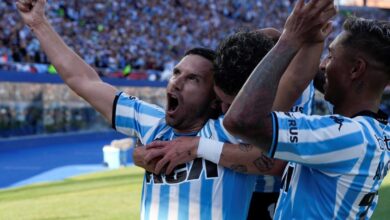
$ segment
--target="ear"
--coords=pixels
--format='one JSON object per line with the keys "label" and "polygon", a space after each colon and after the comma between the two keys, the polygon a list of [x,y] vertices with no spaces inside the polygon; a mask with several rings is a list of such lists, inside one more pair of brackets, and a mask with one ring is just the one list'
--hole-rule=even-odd
{"label": "ear", "polygon": [[367,61],[361,57],[357,57],[355,61],[351,70],[350,78],[353,80],[360,78],[362,76],[363,76],[367,69]]}

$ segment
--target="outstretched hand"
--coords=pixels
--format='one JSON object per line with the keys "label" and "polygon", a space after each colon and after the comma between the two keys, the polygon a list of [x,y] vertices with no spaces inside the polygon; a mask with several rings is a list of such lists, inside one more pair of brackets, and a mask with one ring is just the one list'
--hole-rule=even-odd
{"label": "outstretched hand", "polygon": [[170,174],[176,166],[189,162],[193,160],[197,157],[197,150],[199,141],[199,137],[180,137],[170,141],[155,141],[148,145],[146,145],[145,163],[147,164],[153,161],[157,158],[161,158],[156,164],[154,172],[158,174],[165,170],[165,174]]}
{"label": "outstretched hand", "polygon": [[25,24],[32,28],[42,23],[46,20],[45,13],[45,8],[46,0],[19,0],[16,2],[16,6],[19,12],[20,13]]}
{"label": "outstretched hand", "polygon": [[305,4],[303,0],[298,0],[291,14],[288,18],[286,22],[282,36],[283,37],[292,41],[299,47],[304,43],[308,43],[312,42],[316,43],[324,41],[326,37],[331,33],[332,27],[330,20],[332,17],[336,15],[337,11],[334,5],[333,0],[312,0]]}

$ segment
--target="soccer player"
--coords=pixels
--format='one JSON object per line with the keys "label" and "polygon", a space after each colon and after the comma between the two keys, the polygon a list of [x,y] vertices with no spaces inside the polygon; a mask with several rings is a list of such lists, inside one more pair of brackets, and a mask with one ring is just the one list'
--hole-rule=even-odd
{"label": "soccer player", "polygon": [[[387,120],[388,116],[379,110],[379,104],[384,89],[389,82],[390,66],[388,60],[390,53],[390,22],[368,20],[361,18],[349,18],[344,24],[344,30],[332,43],[329,48],[329,56],[324,60],[326,81],[325,86],[325,98],[333,104],[335,115],[317,116],[309,116],[297,113],[272,112],[272,106],[277,90],[276,86],[289,63],[305,41],[323,41],[325,37],[318,28],[309,28],[302,24],[316,18],[318,10],[311,2],[307,4],[300,0],[287,22],[286,28],[277,44],[256,68],[234,101],[224,120],[224,124],[229,131],[269,153],[270,157],[290,161],[282,179],[282,191],[276,208],[275,219],[369,219],[377,203],[379,187],[389,168],[390,149],[388,144],[390,132]],[[291,19],[299,16],[300,20]],[[290,27],[297,27],[293,31]],[[247,132],[248,127],[251,131]]]}
{"label": "soccer player", "polygon": [[[250,32],[238,32],[228,37],[221,42],[217,52],[216,66],[217,70],[215,74],[214,89],[222,103],[222,110],[225,114],[234,98],[260,60],[267,54],[277,40],[280,34],[276,29],[268,28],[259,30]],[[284,168],[285,162],[268,158],[258,149],[246,144],[236,145],[225,144],[218,161],[213,162],[225,167],[230,168],[238,172],[268,175],[266,176],[258,176],[255,191],[252,196],[248,219],[271,219],[279,195],[280,185],[280,180],[279,176]],[[322,50],[323,43],[316,44],[307,44],[298,54],[296,60],[298,60],[302,57],[313,60],[312,65],[302,65],[300,61],[291,63],[279,85],[280,90],[277,96],[277,101],[274,102],[274,106],[280,110],[289,111],[298,111],[306,114],[310,114],[314,91],[312,83],[307,88],[299,99],[297,99],[317,71]],[[165,142],[156,142],[147,146],[147,162],[157,157],[163,157],[154,171],[158,173],[162,167],[169,163],[167,172],[171,172],[172,168],[179,164],[193,160],[195,158],[198,148],[197,142],[188,138]],[[209,154],[202,157],[212,161]],[[186,151],[194,152],[188,157]],[[292,107],[294,100],[297,100]]]}
{"label": "soccer player", "polygon": [[[44,51],[51,61],[64,81],[70,88],[87,101],[105,117],[113,126],[116,130],[129,135],[136,135],[144,145],[154,140],[168,140],[181,136],[202,136],[219,140],[223,142],[233,142],[236,140],[222,128],[222,119],[216,120],[208,120],[218,112],[219,106],[213,90],[213,62],[215,54],[210,50],[199,48],[188,51],[175,68],[167,87],[167,111],[158,107],[141,101],[134,97],[118,91],[113,87],[103,82],[95,71],[67,46],[53,29],[44,15],[45,0],[38,0],[34,6],[24,3],[18,2],[17,6],[24,21],[31,29],[39,40]],[[143,188],[141,210],[141,219],[245,219],[255,181],[255,176],[241,174],[219,166],[203,159],[195,159],[189,163],[181,164],[170,175],[146,173]]]}
{"label": "soccer player", "polygon": [[[220,120],[207,120],[212,114],[212,110],[216,105],[212,88],[213,83],[212,70],[213,65],[208,58],[209,51],[201,49],[189,52],[176,67],[167,89],[168,105],[166,114],[161,108],[150,105],[123,93],[118,93],[115,88],[102,82],[95,71],[65,45],[61,39],[53,30],[44,15],[45,0],[39,0],[32,9],[23,4],[18,3],[17,5],[25,22],[30,26],[38,38],[45,52],[69,87],[85,99],[108,119],[113,121],[113,125],[119,131],[129,134],[137,134],[144,145],[156,139],[169,140],[178,136],[189,135],[198,135],[223,141],[235,141],[223,128]],[[249,199],[253,190],[254,176],[240,174],[221,167],[202,159],[196,159],[190,163],[183,164],[175,169],[171,175],[156,175],[149,173],[145,175],[141,217],[145,219],[186,219],[190,217],[196,219],[202,218],[222,219],[242,219],[246,217]],[[109,106],[114,102],[114,109]],[[325,19],[321,14],[318,18]],[[237,204],[236,200],[242,201]]]}

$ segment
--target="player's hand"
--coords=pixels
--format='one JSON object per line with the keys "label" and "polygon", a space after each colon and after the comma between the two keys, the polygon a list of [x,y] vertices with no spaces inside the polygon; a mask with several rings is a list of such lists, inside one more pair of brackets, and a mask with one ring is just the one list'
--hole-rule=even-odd
{"label": "player's hand", "polygon": [[156,141],[146,146],[147,152],[145,156],[145,163],[149,163],[157,158],[161,158],[157,163],[155,169],[155,173],[161,173],[166,166],[165,173],[170,174],[176,166],[189,162],[193,160],[197,157],[197,150],[199,142],[199,137],[180,137],[170,141]]}
{"label": "player's hand", "polygon": [[19,13],[20,13],[25,24],[32,28],[37,26],[41,24],[46,21],[45,12],[45,8],[46,0],[19,0],[16,2],[16,6],[18,9]]}
{"label": "player's hand", "polygon": [[134,148],[133,155],[133,161],[136,166],[143,168],[147,171],[154,173],[155,167],[157,161],[155,160],[148,163],[145,163],[146,148],[141,146],[139,147]]}
{"label": "player's hand", "polygon": [[331,25],[330,20],[337,12],[332,0],[312,0],[308,3],[304,3],[304,0],[298,0],[291,14],[288,18],[285,25],[281,38],[288,40],[294,43],[298,48],[304,43],[312,42],[315,43],[322,42],[328,36],[332,29]]}

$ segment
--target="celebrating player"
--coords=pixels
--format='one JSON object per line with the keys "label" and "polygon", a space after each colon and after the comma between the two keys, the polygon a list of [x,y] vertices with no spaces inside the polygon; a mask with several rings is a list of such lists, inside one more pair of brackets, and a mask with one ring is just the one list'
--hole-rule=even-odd
{"label": "celebrating player", "polygon": [[[250,143],[260,147],[268,153],[270,157],[290,161],[282,180],[282,191],[276,208],[275,219],[369,219],[377,203],[378,189],[388,170],[390,154],[388,143],[390,132],[387,120],[388,116],[379,110],[379,103],[384,90],[390,79],[390,68],[388,60],[390,53],[390,22],[368,20],[361,18],[349,18],[344,24],[344,30],[329,47],[329,56],[324,60],[326,81],[325,86],[325,98],[333,104],[335,115],[319,116],[309,116],[298,113],[271,112],[278,84],[286,67],[305,41],[324,41],[324,36],[318,28],[311,29],[301,23],[305,19],[297,20],[289,18],[286,28],[277,44],[254,71],[234,101],[225,118],[224,125],[232,132]],[[314,19],[317,15],[313,2],[306,4],[300,0],[291,17],[301,17],[306,14]]]}

